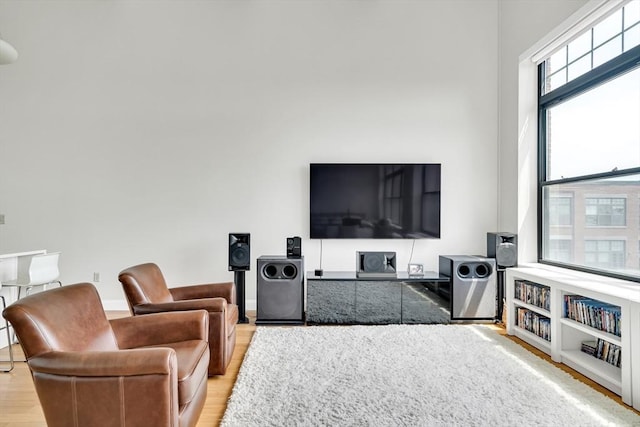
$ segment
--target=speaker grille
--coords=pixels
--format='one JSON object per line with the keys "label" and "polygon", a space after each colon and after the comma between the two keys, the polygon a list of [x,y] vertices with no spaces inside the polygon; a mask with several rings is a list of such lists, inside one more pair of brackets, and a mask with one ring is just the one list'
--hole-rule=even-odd
{"label": "speaker grille", "polygon": [[238,244],[232,248],[231,257],[232,263],[236,265],[243,265],[248,264],[250,256],[250,251],[248,245],[242,244]]}
{"label": "speaker grille", "polygon": [[249,270],[251,261],[250,254],[250,235],[247,233],[229,233],[229,271],[244,271]]}
{"label": "speaker grille", "polygon": [[487,256],[496,259],[497,266],[501,268],[512,267],[517,265],[517,235],[512,233],[500,232],[487,232]]}
{"label": "speaker grille", "polygon": [[372,253],[368,254],[362,254],[363,260],[362,265],[363,271],[368,272],[383,272],[385,268],[386,264],[384,255],[380,253]]}
{"label": "speaker grille", "polygon": [[286,238],[286,252],[288,258],[300,258],[302,254],[301,249],[301,238],[297,236],[293,237]]}
{"label": "speaker grille", "polygon": [[515,244],[511,243],[502,243],[498,245],[496,252],[496,258],[498,265],[508,267],[517,265],[517,249]]}

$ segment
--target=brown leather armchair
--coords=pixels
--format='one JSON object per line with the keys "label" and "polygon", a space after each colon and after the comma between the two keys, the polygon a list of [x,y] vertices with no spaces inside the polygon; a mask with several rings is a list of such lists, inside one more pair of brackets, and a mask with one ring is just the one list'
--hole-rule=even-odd
{"label": "brown leather armchair", "polygon": [[162,272],[155,263],[147,263],[130,267],[120,272],[119,279],[122,285],[132,314],[137,315],[170,311],[203,309],[209,311],[209,336],[210,360],[208,372],[210,376],[224,374],[233,354],[236,340],[236,325],[238,321],[238,308],[235,302],[235,285],[231,282],[194,285],[168,288]]}
{"label": "brown leather armchair", "polygon": [[48,426],[145,426],[195,426],[202,410],[207,395],[207,370],[209,355],[207,343],[208,317],[205,311],[176,312],[108,320],[95,287],[88,283],[79,283],[36,293],[19,300],[5,309],[2,314],[13,326],[23,349]]}

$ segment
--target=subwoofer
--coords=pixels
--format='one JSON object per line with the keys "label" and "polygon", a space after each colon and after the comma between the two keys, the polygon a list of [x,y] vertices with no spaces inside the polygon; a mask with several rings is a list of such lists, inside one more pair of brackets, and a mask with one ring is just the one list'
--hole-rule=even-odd
{"label": "subwoofer", "polygon": [[297,236],[293,237],[288,237],[286,240],[286,253],[288,258],[299,258],[302,256],[301,247],[301,238]]}
{"label": "subwoofer", "polygon": [[256,324],[304,324],[304,264],[303,257],[297,258],[289,258],[282,256],[260,256],[257,261],[257,311]]}
{"label": "subwoofer", "polygon": [[250,268],[251,259],[250,258],[250,233],[229,233],[229,242],[228,267],[229,271],[248,271]]}
{"label": "subwoofer", "polygon": [[494,320],[497,315],[497,272],[495,259],[475,256],[453,255],[451,256],[439,256],[439,274],[450,277],[450,303],[452,320]]}
{"label": "subwoofer", "polygon": [[396,252],[362,252],[358,251],[356,254],[356,269],[357,277],[369,278],[384,277],[396,277],[397,273],[396,268]]}
{"label": "subwoofer", "polygon": [[517,265],[517,235],[512,233],[496,232],[487,232],[487,257],[491,258],[495,258],[498,268],[502,268],[513,267]]}

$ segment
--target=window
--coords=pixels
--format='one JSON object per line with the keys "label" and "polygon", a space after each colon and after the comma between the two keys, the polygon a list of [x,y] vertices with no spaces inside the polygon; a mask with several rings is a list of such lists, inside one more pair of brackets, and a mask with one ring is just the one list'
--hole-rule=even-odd
{"label": "window", "polygon": [[636,46],[640,45],[640,2],[634,0],[615,12],[587,31],[557,51],[544,61],[546,71],[541,93],[546,94],[575,79]]}
{"label": "window", "polygon": [[605,269],[620,269],[625,267],[625,241],[621,240],[585,240],[585,261],[590,265]]}
{"label": "window", "polygon": [[569,226],[573,224],[572,205],[572,197],[564,196],[549,196],[549,202],[548,213],[550,226]]}
{"label": "window", "polygon": [[559,261],[564,262],[571,262],[573,259],[573,241],[568,239],[558,238],[554,238],[552,237],[549,241],[549,251],[550,257]]}
{"label": "window", "polygon": [[613,12],[542,60],[538,67],[539,147],[539,261],[639,281],[640,271],[635,245],[629,248],[633,253],[625,253],[625,242],[640,240],[640,213],[636,206],[629,206],[626,200],[637,200],[640,195],[640,0],[633,0]]}
{"label": "window", "polygon": [[626,225],[626,199],[622,198],[586,198],[585,202],[586,216],[586,220],[585,221],[587,226],[622,226]]}

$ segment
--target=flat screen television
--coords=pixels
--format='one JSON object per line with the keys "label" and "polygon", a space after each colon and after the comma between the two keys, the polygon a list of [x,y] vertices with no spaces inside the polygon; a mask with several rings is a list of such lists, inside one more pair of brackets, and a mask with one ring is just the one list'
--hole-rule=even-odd
{"label": "flat screen television", "polygon": [[441,196],[441,164],[383,164],[311,163],[310,168],[310,238],[315,239],[356,239],[360,238],[375,239],[407,239],[440,238]]}

